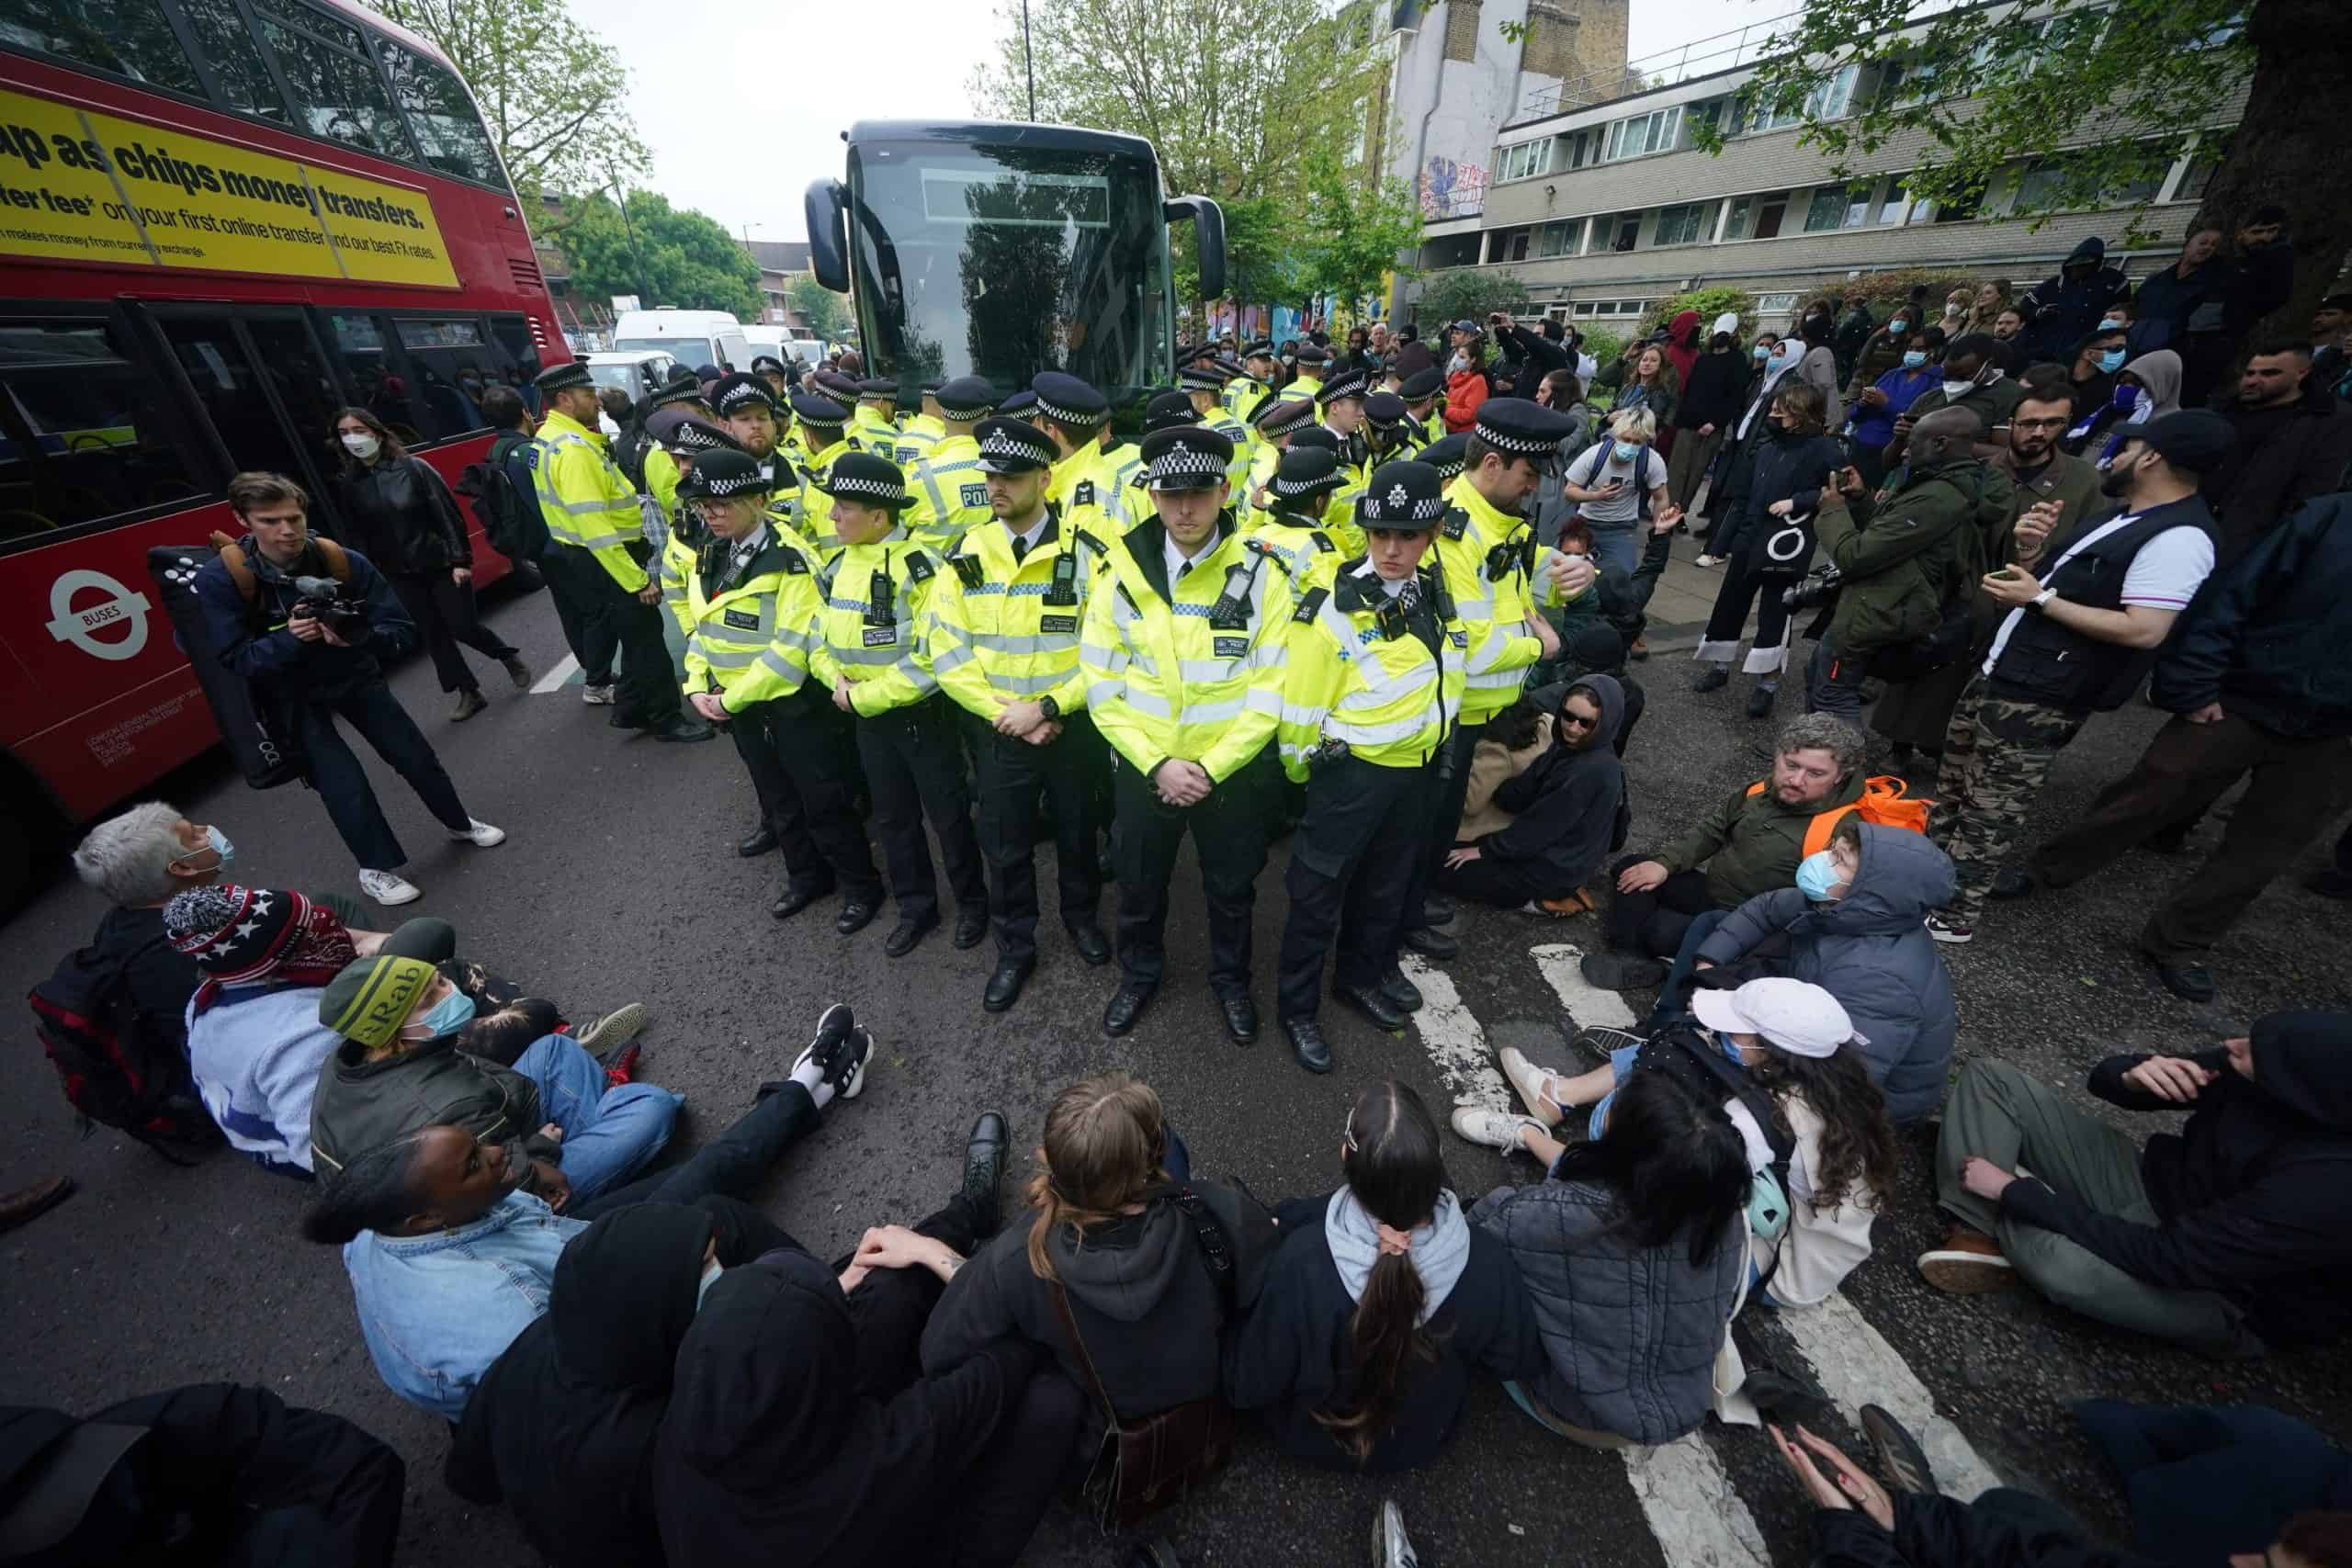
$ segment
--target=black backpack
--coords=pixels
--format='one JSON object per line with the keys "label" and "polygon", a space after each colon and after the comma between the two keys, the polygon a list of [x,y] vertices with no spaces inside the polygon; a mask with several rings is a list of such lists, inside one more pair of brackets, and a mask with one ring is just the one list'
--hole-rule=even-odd
{"label": "black backpack", "polygon": [[482,460],[467,465],[451,489],[468,501],[490,544],[514,561],[535,558],[544,541],[544,527],[535,490],[526,489],[511,465],[520,453],[527,468],[532,443],[526,437],[508,442],[502,435]]}
{"label": "black backpack", "polygon": [[196,1089],[181,1039],[141,1012],[130,995],[128,977],[133,965],[167,939],[158,937],[127,953],[109,953],[94,946],[75,950],[28,994],[37,1034],[86,1136],[95,1122],[121,1130],[178,1164],[192,1164],[194,1156],[223,1140]]}

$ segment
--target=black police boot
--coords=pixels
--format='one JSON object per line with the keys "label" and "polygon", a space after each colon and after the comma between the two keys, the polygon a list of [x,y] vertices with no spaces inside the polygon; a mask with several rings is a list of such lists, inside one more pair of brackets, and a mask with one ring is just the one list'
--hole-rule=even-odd
{"label": "black police boot", "polygon": [[1397,968],[1392,968],[1377,986],[1379,993],[1403,1012],[1409,1013],[1420,1010],[1424,1004],[1424,998],[1418,987]]}
{"label": "black police boot", "polygon": [[1074,948],[1084,962],[1091,966],[1099,966],[1107,963],[1112,955],[1111,946],[1099,922],[1091,917],[1084,919],[1066,922]]}
{"label": "black police boot", "polygon": [[1001,1222],[1000,1188],[1010,1139],[1009,1124],[1001,1112],[993,1110],[983,1111],[977,1119],[969,1135],[960,1195],[977,1210],[976,1217],[984,1222],[981,1235],[992,1235]]}
{"label": "black police boot", "polygon": [[952,937],[953,946],[958,951],[967,951],[978,945],[987,935],[990,924],[985,905],[959,906]]}
{"label": "black police boot", "polygon": [[1295,1059],[1304,1069],[1316,1074],[1329,1074],[1334,1066],[1329,1044],[1321,1034],[1316,1018],[1282,1019],[1281,1026],[1293,1049]]}
{"label": "black police boot", "polygon": [[1217,998],[1218,1005],[1226,1029],[1236,1043],[1246,1045],[1254,1042],[1260,1028],[1259,1016],[1253,1001],[1246,993],[1238,996]]}
{"label": "black police boot", "polygon": [[1156,993],[1156,987],[1124,983],[1116,991],[1106,1008],[1103,1017],[1103,1028],[1106,1034],[1120,1037],[1130,1032],[1147,1009]]}
{"label": "black police boot", "polygon": [[740,840],[736,847],[737,855],[745,858],[756,858],[778,848],[778,840],[771,828],[763,824],[751,835]]}
{"label": "black police boot", "polygon": [[770,908],[771,916],[778,919],[785,919],[796,915],[820,899],[829,896],[834,891],[834,885],[829,881],[809,884],[787,883]]}
{"label": "black police boot", "polygon": [[1008,1010],[1018,998],[1026,980],[1034,970],[1035,961],[1034,957],[1001,962],[987,982],[983,1000],[984,1010],[994,1013]]}
{"label": "black police boot", "polygon": [[878,913],[878,904],[853,897],[844,900],[837,917],[835,929],[840,935],[848,936],[863,930],[876,919]]}
{"label": "black police boot", "polygon": [[1370,987],[1341,986],[1334,987],[1334,995],[1384,1030],[1402,1030],[1408,1021],[1408,1015],[1378,989]]}
{"label": "black police boot", "polygon": [[706,741],[715,739],[717,732],[712,726],[696,718],[690,718],[681,713],[665,721],[658,721],[645,727],[657,741],[672,743],[687,743]]}
{"label": "black police boot", "polygon": [[886,957],[898,958],[912,951],[927,934],[940,924],[938,914],[934,911],[926,916],[913,917],[902,916],[886,940],[885,947]]}
{"label": "black police boot", "polygon": [[1432,927],[1421,926],[1410,929],[1404,934],[1403,946],[1431,959],[1442,961],[1459,955],[1460,946],[1458,941]]}

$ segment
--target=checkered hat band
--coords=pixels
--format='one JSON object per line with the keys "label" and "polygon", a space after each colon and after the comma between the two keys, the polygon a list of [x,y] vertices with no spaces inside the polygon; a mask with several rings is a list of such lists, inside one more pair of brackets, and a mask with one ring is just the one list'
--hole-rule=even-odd
{"label": "checkered hat band", "polygon": [[1023,458],[1050,464],[1053,457],[1053,448],[1041,437],[1035,442],[1024,441],[1010,432],[1001,429],[991,432],[980,445],[980,453],[982,457]]}
{"label": "checkered hat band", "polygon": [[1277,477],[1270,487],[1274,494],[1287,498],[1342,488],[1346,482],[1345,477],[1336,472],[1312,479],[1288,479]]}
{"label": "checkered hat band", "polygon": [[710,479],[695,476],[698,486],[708,496],[718,498],[729,498],[737,494],[768,488],[768,482],[755,471],[741,478]]}
{"label": "checkered hat band", "polygon": [[1442,497],[1430,497],[1408,502],[1397,499],[1398,492],[1393,491],[1386,498],[1365,496],[1361,521],[1365,525],[1432,522],[1443,513],[1446,504]]}
{"label": "checkered hat band", "polygon": [[1261,430],[1269,434],[1278,434],[1311,422],[1313,415],[1312,405],[1302,402],[1296,405],[1295,412],[1273,413],[1261,423]]}
{"label": "checkered hat band", "polygon": [[1542,437],[1503,433],[1482,422],[1476,425],[1476,433],[1479,438],[1498,450],[1522,455],[1548,455],[1557,450],[1558,441]]}
{"label": "checkered hat band", "polygon": [[757,403],[773,409],[773,399],[748,386],[740,386],[731,389],[714,406],[720,414],[727,414],[748,403]]}
{"label": "checkered hat band", "polygon": [[984,400],[975,403],[952,402],[944,398],[940,400],[943,416],[963,422],[975,422],[987,416],[996,405],[992,401]]}
{"label": "checkered hat band", "polygon": [[680,427],[672,437],[672,444],[684,451],[696,452],[722,449],[730,444],[723,442],[713,433],[689,425]]}
{"label": "checkered hat band", "polygon": [[1179,373],[1179,383],[1187,388],[1195,388],[1204,389],[1216,389],[1222,387],[1225,378],[1220,372],[1196,368],[1188,368]]}
{"label": "checkered hat band", "polygon": [[906,499],[903,484],[894,484],[879,479],[836,476],[831,478],[827,486],[828,492],[838,496],[842,494],[871,496],[884,501],[895,502]]}
{"label": "checkered hat band", "polygon": [[800,424],[815,428],[842,428],[848,422],[848,414],[836,417],[826,415],[814,415],[796,411],[796,417]]}
{"label": "checkered hat band", "polygon": [[1182,442],[1177,442],[1158,455],[1149,465],[1150,479],[1155,482],[1170,479],[1223,476],[1228,464],[1211,450],[1195,448]]}
{"label": "checkered hat band", "polygon": [[1078,425],[1094,425],[1103,423],[1106,414],[1074,410],[1047,401],[1040,395],[1035,405],[1041,413],[1061,423]]}

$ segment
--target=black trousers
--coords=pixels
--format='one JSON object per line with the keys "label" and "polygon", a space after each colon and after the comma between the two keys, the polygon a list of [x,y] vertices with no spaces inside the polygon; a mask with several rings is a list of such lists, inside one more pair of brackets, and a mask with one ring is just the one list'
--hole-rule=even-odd
{"label": "black trousers", "polygon": [[1747,672],[1776,679],[1785,663],[1792,612],[1781,601],[1781,592],[1796,580],[1785,573],[1764,574],[1752,570],[1749,555],[1745,551],[1728,563],[1703,632],[1700,657],[1727,666],[1741,638],[1751,605],[1757,609],[1757,626],[1746,667]]}
{"label": "black trousers", "polygon": [[1611,893],[1605,925],[1606,944],[1614,951],[1631,951],[1668,959],[1674,957],[1693,919],[1716,908],[1708,893],[1706,873],[1701,867],[1672,873],[1656,888],[1631,894],[1616,890],[1617,878],[1627,869],[1651,857],[1634,853],[1611,863],[1608,875]]}
{"label": "black trousers", "polygon": [[1041,795],[1050,805],[1053,816],[1059,913],[1065,924],[1097,919],[1101,887],[1095,843],[1102,818],[1098,807],[1100,783],[1107,770],[1107,748],[1084,713],[1066,716],[1061,738],[1043,747],[997,734],[987,722],[967,712],[961,721],[975,758],[978,793],[977,839],[988,868],[989,907],[1001,963],[1034,959],[1040,908],[1035,863]]}
{"label": "black trousers", "polygon": [[1530,865],[1482,857],[1456,867],[1441,867],[1437,883],[1442,890],[1455,897],[1514,910],[1533,900],[1548,897],[1565,897],[1573,888],[1553,886],[1538,880]]}
{"label": "black trousers", "polygon": [[479,691],[480,687],[458,646],[462,643],[501,662],[516,657],[519,651],[481,623],[472,586],[455,582],[447,569],[439,571],[394,575],[390,580],[395,594],[415,625],[445,692]]}
{"label": "black trousers", "polygon": [[471,821],[433,747],[380,678],[339,697],[293,704],[296,731],[309,761],[308,783],[318,792],[338,832],[362,869],[390,872],[408,859],[370,785],[364,768],[334,722],[338,716],[367,739],[379,755],[413,787],[437,821],[454,830],[464,830]]}
{"label": "black trousers", "polygon": [[1283,1019],[1313,1018],[1317,1012],[1325,955],[1337,937],[1336,984],[1346,987],[1375,987],[1396,964],[1408,894],[1420,858],[1416,852],[1429,820],[1429,797],[1440,782],[1426,767],[1387,767],[1349,757],[1313,770],[1306,784],[1306,808],[1293,843],[1285,883],[1291,902],[1279,955],[1278,1016]]}
{"label": "black trousers", "polygon": [[1254,883],[1265,861],[1278,772],[1269,755],[1261,752],[1192,807],[1170,807],[1140,772],[1120,757],[1113,773],[1117,827],[1112,848],[1118,884],[1116,950],[1125,978],[1129,985],[1156,988],[1162,982],[1169,880],[1186,830],[1193,832],[1204,886],[1210,937],[1209,984],[1222,999],[1247,997],[1250,981]]}
{"label": "black trousers", "polygon": [[1419,838],[1426,851],[1418,860],[1403,907],[1403,926],[1408,930],[1419,926],[1422,907],[1430,888],[1436,885],[1442,862],[1454,842],[1464,811],[1476,747],[1487,725],[1457,724],[1436,767],[1437,779],[1428,794],[1425,824]]}
{"label": "black trousers", "polygon": [[607,633],[590,626],[590,604],[582,599],[578,586],[560,558],[571,553],[569,547],[549,541],[537,558],[548,592],[555,607],[565,643],[581,666],[583,682],[597,687],[613,683],[613,665],[617,648]]}
{"label": "black trousers", "polygon": [[[739,1200],[751,1191],[793,1145],[817,1128],[820,1114],[806,1089],[787,1079],[763,1085],[752,1108],[696,1152],[671,1168],[644,1177],[567,1210],[567,1217],[586,1221],[640,1201],[697,1204],[715,1196]],[[722,1262],[745,1261],[770,1248],[770,1235],[791,1241],[746,1204],[713,1208]],[[731,1247],[739,1254],[735,1259],[727,1258]]]}
{"label": "black trousers", "polygon": [[883,890],[863,828],[852,806],[857,773],[828,696],[820,696],[810,683],[789,695],[752,705],[729,716],[729,730],[753,782],[763,821],[780,841],[790,888],[817,894],[838,886],[847,899],[878,905]]}
{"label": "black trousers", "polygon": [[902,919],[924,919],[937,914],[939,894],[923,824],[926,816],[938,837],[951,891],[959,907],[980,908],[988,897],[957,739],[947,698],[936,694],[918,704],[855,722],[855,744],[872,803],[874,829],[883,850],[890,888]]}
{"label": "black trousers", "polygon": [[[647,604],[622,588],[589,551],[566,545],[551,551],[548,565],[550,575],[568,579],[586,617],[583,629],[592,655],[616,648],[620,668],[614,705],[619,716],[660,723],[677,716],[682,701],[661,625],[664,611],[657,604]],[[591,659],[583,659],[583,668],[594,668]]]}

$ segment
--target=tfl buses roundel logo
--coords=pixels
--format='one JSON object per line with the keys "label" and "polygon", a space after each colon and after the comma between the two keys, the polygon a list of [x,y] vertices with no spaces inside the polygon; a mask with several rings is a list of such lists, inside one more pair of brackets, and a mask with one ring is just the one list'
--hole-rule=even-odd
{"label": "tfl buses roundel logo", "polygon": [[119,661],[136,658],[147,642],[150,603],[144,594],[130,590],[110,575],[93,570],[76,569],[61,573],[51,583],[49,604],[51,617],[46,626],[52,637],[101,660]]}

